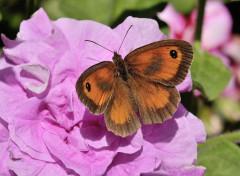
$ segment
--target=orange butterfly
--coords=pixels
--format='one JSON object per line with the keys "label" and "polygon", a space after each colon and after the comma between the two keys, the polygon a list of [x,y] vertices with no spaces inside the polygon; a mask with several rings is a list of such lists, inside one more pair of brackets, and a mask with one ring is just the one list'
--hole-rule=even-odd
{"label": "orange butterfly", "polygon": [[181,83],[185,78],[187,74],[193,58],[193,53],[192,46],[187,42],[179,40],[163,40],[146,45],[136,49],[128,54],[124,59],[116,52],[114,51],[113,62],[105,61],[92,66],[83,72],[77,81],[76,86],[76,90],[79,98],[88,108],[93,114],[99,114],[104,113],[107,129],[117,135],[124,137],[133,134],[142,126],[136,113],[138,110],[143,124],[150,124],[161,123],[172,117],[176,110],[180,101],[180,96],[175,86]]}

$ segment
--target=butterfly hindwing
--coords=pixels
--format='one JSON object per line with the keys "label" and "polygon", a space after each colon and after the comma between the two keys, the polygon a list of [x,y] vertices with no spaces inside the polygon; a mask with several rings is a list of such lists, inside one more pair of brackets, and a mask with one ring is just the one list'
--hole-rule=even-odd
{"label": "butterfly hindwing", "polygon": [[106,61],[105,62],[101,62],[98,64],[94,65],[86,70],[82,74],[77,81],[76,86],[76,90],[79,98],[82,102],[82,103],[86,105],[91,112],[95,114],[99,114],[103,112],[106,108],[111,96],[112,96],[114,84],[114,66],[112,62]]}
{"label": "butterfly hindwing", "polygon": [[164,40],[162,41],[156,42],[139,48],[133,51],[126,56],[124,60],[127,62],[128,66],[133,72],[153,81],[161,83],[167,86],[175,86],[181,83],[185,78],[187,74],[193,58],[193,53],[192,46],[187,42],[179,40]]}
{"label": "butterfly hindwing", "polygon": [[112,131],[114,134],[119,135],[123,137],[130,135],[137,131],[140,127],[141,125],[138,118],[136,113],[137,109],[137,107],[132,95],[131,95],[129,87],[120,77],[116,77],[115,79],[116,79],[113,96],[112,96],[107,108],[104,114],[105,118],[105,120],[108,130]]}
{"label": "butterfly hindwing", "polygon": [[129,84],[136,103],[138,107],[141,119],[144,124],[150,124],[161,123],[168,119],[172,117],[175,112],[180,101],[180,96],[176,88],[174,87],[168,87],[159,83],[151,82],[137,75],[133,76],[130,77],[130,79]]}

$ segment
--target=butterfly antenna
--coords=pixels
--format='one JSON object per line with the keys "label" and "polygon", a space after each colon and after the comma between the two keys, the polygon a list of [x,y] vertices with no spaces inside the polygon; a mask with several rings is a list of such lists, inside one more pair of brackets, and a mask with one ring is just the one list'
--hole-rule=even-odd
{"label": "butterfly antenna", "polygon": [[91,40],[84,40],[90,42],[91,42],[109,51],[113,53],[115,53],[113,51],[95,42]]}
{"label": "butterfly antenna", "polygon": [[131,25],[128,29],[125,35],[119,48],[117,53],[119,53],[119,52],[124,41],[129,31],[132,27],[134,25]]}

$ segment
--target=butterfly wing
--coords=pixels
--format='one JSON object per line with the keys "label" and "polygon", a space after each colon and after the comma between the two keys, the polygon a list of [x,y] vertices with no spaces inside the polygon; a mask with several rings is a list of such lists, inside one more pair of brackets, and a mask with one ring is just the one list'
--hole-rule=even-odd
{"label": "butterfly wing", "polygon": [[136,104],[130,91],[129,87],[126,82],[121,79],[120,77],[116,77],[115,80],[116,80],[114,89],[114,93],[112,96],[104,115],[105,116],[105,120],[108,130],[111,131],[117,135],[124,137],[132,134],[137,131],[140,127],[141,125],[138,118],[136,114],[137,108]]}
{"label": "butterfly wing", "polygon": [[76,90],[79,98],[82,102],[82,103],[86,105],[91,112],[95,114],[99,114],[103,112],[106,108],[111,96],[113,92],[114,82],[114,66],[112,62],[106,61],[105,62],[101,62],[88,68],[86,71],[84,71],[77,81],[76,86]]}
{"label": "butterfly wing", "polygon": [[179,40],[165,40],[156,42],[139,48],[133,51],[126,56],[124,60],[125,60],[128,66],[133,72],[138,74],[141,76],[151,80],[157,82],[161,83],[167,86],[175,86],[181,83],[185,78],[187,74],[193,58],[193,53],[192,46],[187,42]]}
{"label": "butterfly wing", "polygon": [[180,101],[180,97],[179,93],[175,87],[168,87],[159,83],[151,82],[148,80],[137,75],[132,75],[134,76],[129,77],[129,85],[131,89],[132,94],[138,107],[141,119],[144,124],[152,124],[164,122],[166,120],[172,117],[175,112]]}

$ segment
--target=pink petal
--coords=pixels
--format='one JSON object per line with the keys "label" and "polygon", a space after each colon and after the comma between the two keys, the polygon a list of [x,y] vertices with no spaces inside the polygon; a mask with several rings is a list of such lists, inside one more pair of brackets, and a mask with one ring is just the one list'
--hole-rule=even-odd
{"label": "pink petal", "polygon": [[46,147],[46,146],[42,138],[42,135],[44,131],[41,127],[41,116],[39,116],[39,109],[43,108],[44,106],[41,102],[41,101],[35,98],[33,98],[25,101],[17,108],[14,114],[14,123],[9,124],[10,137],[18,146],[21,150],[27,153],[32,157],[38,159],[48,161],[53,161],[53,159],[50,154]]}
{"label": "pink petal", "polygon": [[3,52],[6,57],[11,61],[16,64],[20,64],[29,63],[29,62],[38,60],[38,57],[40,54],[45,52],[51,50],[50,46],[45,43],[41,42],[32,41],[28,42],[24,42],[19,44],[13,48],[3,48]]}
{"label": "pink petal", "polygon": [[222,48],[223,52],[229,56],[233,59],[238,63],[240,63],[240,37],[239,35],[235,35],[233,36],[232,36],[230,40],[225,44],[224,44]]}
{"label": "pink petal", "polygon": [[5,142],[7,142],[9,139],[8,125],[9,124],[0,117],[0,143]]}
{"label": "pink petal", "polygon": [[205,168],[201,166],[185,166],[184,168],[178,169],[171,169],[167,171],[175,176],[181,176],[185,175],[194,176],[203,176],[205,172],[206,168]]}
{"label": "pink petal", "polygon": [[116,152],[129,153],[134,153],[140,149],[143,143],[143,139],[142,135],[141,130],[139,130],[134,134],[125,138],[120,137],[115,135],[107,130],[103,116],[104,115],[97,116],[92,114],[87,111],[86,111],[84,116],[84,120],[82,123],[81,128],[80,130],[81,134],[85,139],[86,144],[87,144],[92,147],[98,149],[105,147],[111,147],[111,150],[116,150]]}
{"label": "pink petal", "polygon": [[10,175],[8,165],[7,163],[9,159],[8,145],[9,137],[9,133],[7,127],[7,123],[3,120],[0,118],[0,150],[1,148],[0,153],[0,159],[1,157],[0,164],[0,175]]}
{"label": "pink petal", "polygon": [[174,39],[181,39],[182,34],[183,34],[187,24],[187,22],[185,18],[182,14],[178,13],[171,4],[168,4],[162,12],[157,13],[158,18],[163,21],[167,23],[170,28],[169,38]]}
{"label": "pink petal", "polygon": [[19,80],[25,88],[36,94],[40,94],[44,92],[47,88],[49,84],[50,78],[51,73],[48,67],[44,67],[38,64],[31,64],[27,65],[24,65],[19,67],[15,67],[16,72],[18,80]]}
{"label": "pink petal", "polygon": [[238,88],[237,82],[235,77],[232,77],[229,82],[228,85],[222,93],[223,96],[228,97],[234,100],[238,101],[238,100],[240,97],[238,90],[237,86]]}
{"label": "pink petal", "polygon": [[100,175],[104,173],[107,168],[107,167],[112,161],[113,155],[114,157],[114,153],[113,151],[104,149],[95,151],[94,150],[90,150],[86,153],[81,152],[77,150],[73,146],[69,145],[68,145],[56,135],[51,134],[46,132],[44,135],[44,139],[46,144],[48,148],[54,156],[58,158],[63,162],[66,167],[72,169],[77,173],[81,175]]}
{"label": "pink petal", "polygon": [[204,18],[203,27],[202,40],[202,44],[203,48],[207,50],[214,49],[224,44],[230,39],[231,32],[232,28],[232,20],[231,15],[227,8],[222,2],[218,1],[208,1],[206,5]]}
{"label": "pink petal", "polygon": [[136,152],[140,150],[143,145],[144,141],[143,140],[143,136],[141,130],[138,130],[136,133],[130,136],[124,137],[126,138],[121,138],[117,151],[118,152],[127,154],[131,154]]}
{"label": "pink petal", "polygon": [[27,155],[20,152],[20,150],[13,144],[12,143],[10,148],[9,149],[10,153],[10,158],[11,158],[8,162],[9,169],[11,170],[18,175],[38,175],[39,172],[43,169],[46,164],[45,162],[38,160],[33,159]]}
{"label": "pink petal", "polygon": [[189,126],[191,128],[192,134],[193,132],[197,143],[204,143],[206,139],[206,136],[205,127],[202,121],[195,116],[190,112],[189,111],[186,115],[186,119],[188,120]]}
{"label": "pink petal", "polygon": [[8,48],[12,48],[16,46],[22,42],[23,41],[15,40],[11,40],[8,38],[3,34],[1,34],[1,38],[3,43],[4,43],[4,46]]}
{"label": "pink petal", "polygon": [[76,172],[81,175],[87,175],[89,172],[90,174],[90,166],[87,161],[84,157],[82,153],[75,150],[73,147],[66,144],[59,138],[59,136],[46,132],[45,132],[43,138],[48,148],[53,155],[61,160],[67,168],[73,169]]}
{"label": "pink petal", "polygon": [[183,168],[177,169],[169,169],[165,171],[166,170],[159,170],[144,174],[142,175],[145,176],[203,176],[206,169],[207,168],[205,168],[201,166],[184,166]]}
{"label": "pink petal", "polygon": [[161,167],[165,169],[168,168],[177,168],[182,167],[185,165],[192,164],[195,160],[197,156],[197,145],[195,137],[192,133],[192,128],[189,127],[188,121],[185,117],[187,112],[183,106],[179,105],[178,109],[173,118],[170,119],[162,124],[148,125],[143,127],[143,129],[144,139],[151,143],[155,146],[157,153],[162,162]]}
{"label": "pink petal", "polygon": [[45,37],[51,34],[52,28],[51,22],[46,13],[41,7],[40,9],[33,14],[31,18],[31,19],[23,21],[20,26],[20,30],[17,36],[19,39],[24,40],[40,40]]}
{"label": "pink petal", "polygon": [[21,87],[19,85],[14,73],[13,69],[9,68],[4,69],[0,70],[0,101],[0,117],[6,121],[6,122],[10,122],[13,116],[13,114],[17,108],[22,102],[24,100],[27,98],[25,93],[23,92]]}
{"label": "pink petal", "polygon": [[38,175],[39,176],[44,176],[48,175],[49,176],[53,176],[57,175],[60,176],[64,176],[68,175],[67,173],[67,169],[63,167],[62,168],[59,164],[55,163],[47,163],[45,166]]}
{"label": "pink petal", "polygon": [[[105,147],[112,146],[115,140],[117,140],[117,143],[120,139],[120,138],[115,136],[113,133],[108,131],[106,127],[103,115],[99,115],[97,116],[92,114],[87,110],[86,110],[83,118],[84,118],[80,127],[80,132],[83,137],[84,138],[87,145],[92,147],[96,149],[100,149]],[[113,150],[115,150],[115,146],[113,146]]]}
{"label": "pink petal", "polygon": [[179,90],[178,91],[182,93],[183,92],[187,92],[191,91],[192,87],[192,82],[191,75],[190,70],[186,77],[184,81],[180,84],[175,87]]}
{"label": "pink petal", "polygon": [[52,87],[47,97],[46,98],[46,102],[47,106],[46,110],[51,114],[51,118],[62,127],[66,129],[69,129],[81,120],[82,120],[86,107],[80,102],[76,94],[75,86],[73,82],[69,79],[65,79],[62,83],[59,83],[56,87]]}
{"label": "pink petal", "polygon": [[145,141],[143,145],[143,148],[137,152],[132,154],[127,154],[119,153],[114,159],[106,174],[107,175],[114,175],[118,176],[125,175],[139,175],[142,173],[144,173],[152,171],[156,166],[156,161],[157,157],[155,151],[155,150],[151,144],[146,141]]}
{"label": "pink petal", "polygon": [[[64,33],[66,38],[68,41],[70,47],[73,48],[73,51],[76,57],[73,58],[77,68],[78,65],[77,75],[80,75],[83,71],[89,67],[102,61],[112,61],[113,53],[93,43],[84,40],[91,40],[111,50],[115,50],[116,48],[120,46],[120,41],[116,33],[112,29],[105,25],[92,21],[80,21],[77,25],[75,20],[65,19],[60,19],[55,23],[59,28]],[[68,30],[74,30],[73,33],[69,33]]]}
{"label": "pink petal", "polygon": [[[85,47],[88,51],[88,46],[90,46],[90,49],[95,48],[99,49],[100,52],[107,52],[104,49],[92,43],[90,43],[84,40],[91,40],[100,44],[108,48],[114,46],[114,42],[117,41],[113,38],[116,37],[113,31],[107,26],[94,21],[85,20],[79,21],[78,20],[63,18],[65,19],[59,19],[53,23],[61,32],[64,36],[70,49],[75,49],[77,48],[80,52]],[[112,54],[110,53],[106,53],[110,55]],[[102,57],[105,59],[108,57]],[[100,59],[98,58],[93,58],[96,59]]]}
{"label": "pink petal", "polygon": [[[72,146],[81,151],[88,151],[89,149],[85,141],[85,139],[83,135],[81,135],[79,128],[75,126],[72,131],[71,131],[69,136],[68,136],[67,140]],[[101,141],[98,142],[101,143]]]}
{"label": "pink petal", "polygon": [[1,142],[0,145],[0,159],[1,157],[0,164],[0,175],[6,176],[10,176],[9,168],[8,166],[8,162],[10,158],[9,157],[10,154],[8,150],[8,142]]}
{"label": "pink petal", "polygon": [[157,170],[159,171],[155,171],[147,173],[142,174],[142,176],[174,176],[172,174],[166,171],[162,170]]}
{"label": "pink petal", "polygon": [[[129,31],[124,41],[122,48],[121,48],[119,53],[124,57],[130,52],[137,48],[153,42],[166,39],[166,37],[159,29],[159,27],[156,21],[150,19],[138,18],[129,17],[124,20],[124,22],[117,26],[114,30],[118,35],[119,45],[114,48],[114,50],[118,50],[123,39],[127,31],[132,24],[133,26]],[[151,32],[151,35],[149,35],[149,32]]]}
{"label": "pink petal", "polygon": [[62,82],[67,79],[72,79],[74,80],[70,83],[73,84],[75,84],[75,80],[80,76],[79,71],[81,69],[81,65],[76,61],[77,58],[81,58],[81,52],[77,51],[76,52],[70,51],[72,52],[65,52],[65,53],[61,55],[60,60],[61,58],[61,62],[56,62],[54,65],[54,69],[52,74],[55,76],[52,79],[52,86],[54,86],[58,85]]}

